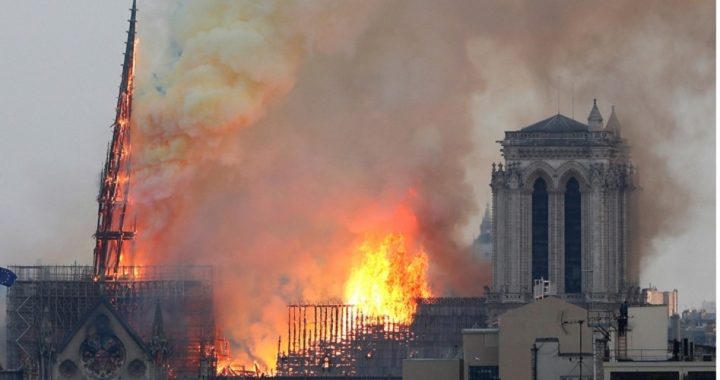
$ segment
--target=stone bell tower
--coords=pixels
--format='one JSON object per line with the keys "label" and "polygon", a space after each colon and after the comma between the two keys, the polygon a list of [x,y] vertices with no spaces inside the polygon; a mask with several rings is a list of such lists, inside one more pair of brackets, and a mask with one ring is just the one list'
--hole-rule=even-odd
{"label": "stone bell tower", "polygon": [[629,147],[620,135],[620,124],[614,111],[605,126],[595,101],[586,124],[558,114],[516,131],[505,132],[505,138],[500,142],[505,163],[492,166],[492,190],[493,282],[488,294],[489,303],[523,303],[532,301],[534,280],[548,280],[550,291],[559,297],[574,303],[621,303],[630,287],[637,286],[637,269],[628,264],[631,231],[629,227],[635,171],[629,157]]}

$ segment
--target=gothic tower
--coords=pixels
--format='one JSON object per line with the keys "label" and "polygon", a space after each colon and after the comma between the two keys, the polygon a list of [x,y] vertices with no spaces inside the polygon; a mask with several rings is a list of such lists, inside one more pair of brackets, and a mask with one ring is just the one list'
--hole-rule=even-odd
{"label": "gothic tower", "polygon": [[629,288],[637,285],[637,275],[628,263],[630,231],[629,224],[634,186],[634,169],[629,156],[629,147],[620,135],[620,124],[614,111],[605,127],[595,101],[586,124],[559,114],[516,131],[508,131],[500,142],[505,163],[493,164],[491,185],[493,198],[492,208],[493,282],[488,294],[489,301],[503,303],[524,303],[532,300],[534,279],[549,280],[549,287],[557,296],[575,303],[610,303],[621,302]]}

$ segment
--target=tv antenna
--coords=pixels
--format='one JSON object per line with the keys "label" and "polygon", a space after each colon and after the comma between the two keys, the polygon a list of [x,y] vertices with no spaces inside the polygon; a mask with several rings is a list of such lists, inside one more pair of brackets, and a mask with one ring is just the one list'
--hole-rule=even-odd
{"label": "tv antenna", "polygon": [[560,87],[556,88],[557,106],[557,113],[560,114],[560,90],[559,88]]}
{"label": "tv antenna", "polygon": [[574,81],[572,81],[571,88],[571,114],[573,121],[574,119]]}

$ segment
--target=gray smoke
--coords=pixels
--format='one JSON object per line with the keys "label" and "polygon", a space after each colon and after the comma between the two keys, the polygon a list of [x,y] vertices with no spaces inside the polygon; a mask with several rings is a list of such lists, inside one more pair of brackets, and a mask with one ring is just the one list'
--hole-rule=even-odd
{"label": "gray smoke", "polygon": [[[302,299],[312,301],[341,297],[352,246],[373,223],[387,224],[398,204],[409,205],[418,218],[421,240],[430,256],[431,287],[438,294],[480,294],[490,278],[486,267],[472,259],[466,249],[488,195],[490,161],[500,159],[496,142],[505,130],[514,130],[560,111],[584,121],[593,98],[598,98],[606,120],[614,103],[641,174],[640,215],[636,254],[642,257],[642,279],[671,273],[672,267],[652,266],[660,258],[683,253],[692,261],[709,261],[713,258],[714,154],[714,3],[704,2],[523,2],[428,1],[263,3],[191,1],[145,13],[144,24],[169,21],[163,41],[146,32],[142,50],[137,105],[141,132],[138,146],[140,210],[153,236],[144,231],[148,250],[163,261],[210,262],[218,266],[220,320],[246,358],[269,361],[284,322],[284,304]],[[696,285],[667,282],[689,293]],[[698,278],[709,288],[713,273]],[[167,42],[163,55],[151,49]],[[310,23],[290,22],[295,16]],[[682,248],[692,241],[695,251]]]}

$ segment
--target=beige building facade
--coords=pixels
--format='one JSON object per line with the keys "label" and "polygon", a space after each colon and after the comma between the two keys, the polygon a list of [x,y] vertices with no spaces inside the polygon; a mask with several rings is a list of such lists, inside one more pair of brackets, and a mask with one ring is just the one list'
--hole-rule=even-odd
{"label": "beige building facade", "polygon": [[[559,346],[576,357],[581,353],[585,353],[591,360],[592,346],[592,332],[587,323],[581,324],[576,322],[582,320],[586,322],[587,316],[587,310],[555,297],[548,297],[515,309],[511,310],[500,316],[499,323],[499,367],[501,379],[532,379],[533,349],[538,338],[557,338]],[[580,346],[580,334],[582,334],[582,350]]]}
{"label": "beige building facade", "polygon": [[[649,305],[647,306],[632,306],[628,308],[628,323],[626,335],[626,343],[627,351],[622,354],[626,359],[635,360],[668,360],[668,329],[669,319],[667,313],[666,305]],[[611,342],[614,346],[617,340],[616,331],[614,335],[615,341]]]}
{"label": "beige building facade", "polygon": [[480,379],[478,378],[490,379],[499,378],[499,329],[463,329],[463,354],[464,362],[463,369],[464,379]]}
{"label": "beige building facade", "polygon": [[462,359],[407,359],[403,361],[402,372],[402,380],[436,380],[440,379],[449,380],[462,380],[462,363]]}

